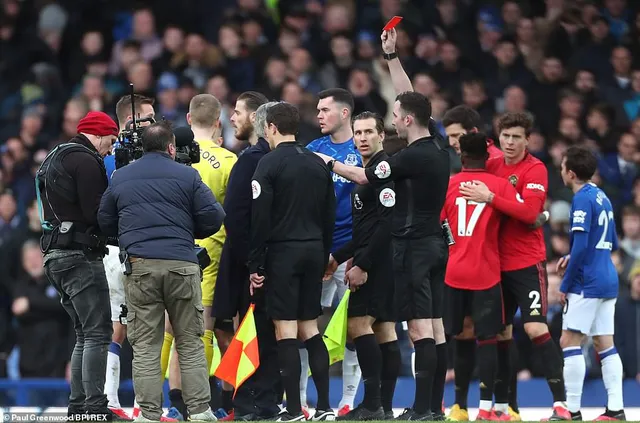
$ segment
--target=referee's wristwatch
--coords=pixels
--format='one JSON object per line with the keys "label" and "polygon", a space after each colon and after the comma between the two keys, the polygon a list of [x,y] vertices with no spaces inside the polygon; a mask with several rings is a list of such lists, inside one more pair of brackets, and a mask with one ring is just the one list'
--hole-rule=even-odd
{"label": "referee's wristwatch", "polygon": [[398,56],[397,52],[392,52],[394,53],[388,54],[383,52],[383,58],[388,61],[392,60],[398,57]]}
{"label": "referee's wristwatch", "polygon": [[333,159],[329,161],[328,160],[327,164],[330,171],[333,171],[334,165],[336,161],[336,159]]}

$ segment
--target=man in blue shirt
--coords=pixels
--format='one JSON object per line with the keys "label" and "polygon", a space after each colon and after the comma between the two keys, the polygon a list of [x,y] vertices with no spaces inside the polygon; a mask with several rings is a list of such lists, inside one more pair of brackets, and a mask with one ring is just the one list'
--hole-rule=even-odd
{"label": "man in blue shirt", "polygon": [[[318,119],[321,131],[324,136],[311,142],[307,147],[311,151],[324,154],[347,165],[354,166],[362,166],[362,159],[354,143],[351,119],[354,108],[354,100],[352,94],[348,91],[337,87],[320,92],[317,108],[318,112]],[[332,172],[333,181],[336,193],[336,218],[333,238],[332,253],[344,246],[352,237],[351,193],[356,184]],[[338,412],[340,416],[349,412],[353,407],[355,396],[361,377],[361,373],[354,346],[348,343],[343,362],[343,393]],[[326,275],[322,294],[321,304],[325,310],[325,314],[330,314],[335,297],[342,298],[347,288],[344,282],[347,263],[342,263],[332,275]],[[301,394],[301,405],[306,406],[306,393],[309,365],[306,350],[301,350],[302,373],[300,386]]]}
{"label": "man in blue shirt", "polygon": [[568,408],[574,420],[582,420],[580,406],[586,367],[581,345],[586,336],[592,336],[594,346],[600,358],[603,378],[608,397],[607,410],[597,420],[625,420],[622,385],[623,379],[623,367],[613,341],[615,307],[618,290],[618,275],[611,258],[611,251],[619,249],[612,206],[605,193],[590,181],[597,169],[597,160],[593,153],[583,148],[571,147],[563,159],[561,173],[564,182],[574,193],[570,218],[571,244],[570,256],[563,257],[558,263],[558,271],[564,277],[561,286],[561,301],[564,307],[563,330],[560,342],[564,355],[564,373]]}
{"label": "man in blue shirt", "polygon": [[[103,262],[109,287],[109,291],[113,329],[112,341],[110,345],[107,360],[107,372],[105,382],[105,393],[108,399],[108,407],[116,414],[125,419],[130,418],[121,407],[118,394],[120,382],[120,350],[126,336],[126,326],[122,324],[120,318],[125,302],[124,277],[118,255],[120,249],[116,246],[108,245],[109,253],[103,258]],[[132,119],[131,96],[125,95],[116,103],[116,113],[120,134],[126,129],[126,123]],[[156,117],[152,99],[139,95],[133,95],[137,114],[136,119]],[[103,158],[109,184],[112,176],[116,169],[115,158],[115,152]],[[134,415],[138,412],[137,403],[134,408]],[[150,122],[145,122],[140,126],[148,126]],[[120,147],[116,141],[115,148]]]}

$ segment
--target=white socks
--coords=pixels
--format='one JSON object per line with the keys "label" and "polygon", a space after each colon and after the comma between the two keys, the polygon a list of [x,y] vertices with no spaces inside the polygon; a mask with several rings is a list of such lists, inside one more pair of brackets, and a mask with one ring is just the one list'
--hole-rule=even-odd
{"label": "white socks", "polygon": [[412,373],[415,379],[415,350],[412,350],[411,355],[411,367]]}
{"label": "white socks", "polygon": [[299,351],[301,364],[300,387],[300,399],[302,407],[307,407],[307,387],[309,375],[309,362],[308,353],[306,348],[300,348]]}
{"label": "white socks", "polygon": [[623,391],[622,387],[623,383],[623,366],[615,346],[598,353],[600,358],[602,370],[602,376],[605,387],[607,391],[608,399],[608,410],[613,411],[620,411],[624,409],[623,400]]}
{"label": "white socks", "polygon": [[113,408],[122,408],[119,402],[118,391],[120,380],[120,352],[121,346],[117,343],[111,342],[108,353],[107,358],[106,376],[105,383],[104,392],[107,396],[108,402],[108,407]]}
{"label": "white socks", "polygon": [[347,405],[352,409],[354,408],[354,401],[361,378],[361,370],[358,361],[356,351],[346,348],[342,367],[343,373],[342,375],[343,379],[343,394],[339,405],[339,409]]}
{"label": "white socks", "polygon": [[563,349],[564,365],[563,376],[564,374],[568,410],[573,413],[580,412],[582,391],[586,372],[586,364],[581,347],[570,347]]}

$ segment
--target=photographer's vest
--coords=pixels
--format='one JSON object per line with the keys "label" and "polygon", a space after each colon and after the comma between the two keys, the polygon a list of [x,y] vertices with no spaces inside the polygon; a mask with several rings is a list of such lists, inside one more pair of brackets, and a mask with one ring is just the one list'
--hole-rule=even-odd
{"label": "photographer's vest", "polygon": [[[76,152],[84,153],[95,159],[106,173],[105,167],[102,158],[94,151],[78,143],[71,142],[58,145],[45,157],[36,174],[35,183],[38,211],[42,228],[44,233],[41,242],[41,248],[44,253],[51,248],[74,249],[83,249],[87,248],[91,250],[104,248],[104,239],[91,233],[94,228],[89,228],[78,222],[64,222],[59,219],[49,199],[50,193],[55,193],[58,197],[71,204],[79,204],[76,180],[67,171],[63,165],[63,160],[68,154]],[[45,206],[49,209],[55,218],[51,220],[45,220],[44,211]]]}

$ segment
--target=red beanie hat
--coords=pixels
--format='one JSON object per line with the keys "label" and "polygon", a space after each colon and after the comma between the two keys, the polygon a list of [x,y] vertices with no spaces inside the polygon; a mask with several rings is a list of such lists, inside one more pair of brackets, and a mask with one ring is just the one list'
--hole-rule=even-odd
{"label": "red beanie hat", "polygon": [[112,118],[102,112],[96,111],[92,111],[79,121],[77,128],[77,132],[98,136],[118,135],[118,127]]}

